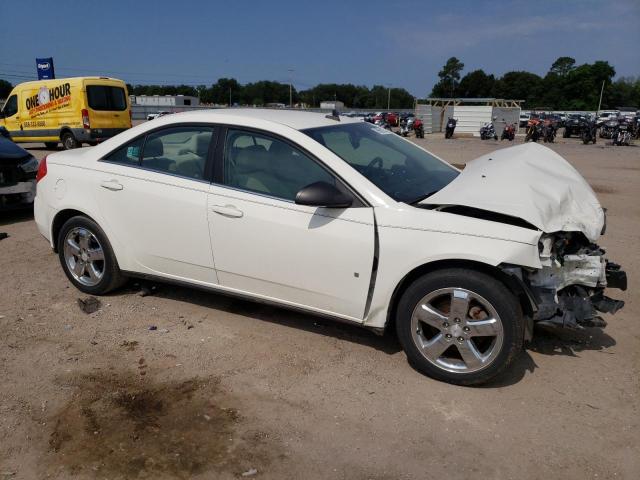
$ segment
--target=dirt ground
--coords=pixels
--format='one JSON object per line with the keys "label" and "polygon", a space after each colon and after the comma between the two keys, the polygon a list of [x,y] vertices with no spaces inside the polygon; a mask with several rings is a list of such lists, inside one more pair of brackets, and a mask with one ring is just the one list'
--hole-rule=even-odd
{"label": "dirt ground", "polygon": [[[380,337],[361,329],[289,311],[184,288],[158,285],[155,294],[141,297],[135,284],[102,298],[100,310],[86,315],[76,302],[85,296],[71,287],[45,240],[38,234],[31,213],[0,215],[0,231],[10,235],[0,242],[0,479],[246,478],[345,479],[464,479],[474,477],[496,479],[640,479],[640,322],[640,254],[640,147],[583,146],[577,139],[560,139],[551,147],[570,161],[591,183],[608,212],[608,232],[601,242],[611,259],[622,264],[629,276],[630,291],[609,293],[628,302],[605,329],[559,334],[539,331],[513,368],[496,382],[481,388],[455,387],[426,378],[411,368],[393,336]],[[460,164],[506,144],[467,137],[446,141],[439,135],[431,135],[421,142],[451,163]],[[40,158],[47,153],[43,148],[31,149]]]}

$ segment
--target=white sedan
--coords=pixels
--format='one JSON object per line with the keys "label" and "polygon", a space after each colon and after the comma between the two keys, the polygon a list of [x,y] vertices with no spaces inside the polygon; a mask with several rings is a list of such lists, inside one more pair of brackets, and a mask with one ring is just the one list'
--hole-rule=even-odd
{"label": "white sedan", "polygon": [[250,109],[233,109],[174,114],[139,125],[93,148],[53,153],[41,162],[35,204],[36,225],[58,255],[66,276],[82,292],[99,295],[119,287],[131,276],[200,287],[359,324],[379,332],[393,327],[412,365],[436,379],[464,385],[486,382],[508,368],[531,336],[534,323],[576,328],[605,326],[598,312],[614,312],[624,305],[603,295],[605,286],[626,289],[626,276],[619,266],[606,261],[595,241],[604,230],[605,214],[588,184],[566,161],[544,146],[529,144],[504,149],[471,161],[462,172],[423,149],[393,133],[357,119],[315,113]]}

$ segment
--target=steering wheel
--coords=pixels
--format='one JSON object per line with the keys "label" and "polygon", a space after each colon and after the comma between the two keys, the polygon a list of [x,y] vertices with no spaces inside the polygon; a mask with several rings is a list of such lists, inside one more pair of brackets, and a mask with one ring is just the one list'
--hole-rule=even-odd
{"label": "steering wheel", "polygon": [[381,157],[377,156],[367,165],[367,169],[373,169],[374,167],[381,170],[383,167],[383,161]]}

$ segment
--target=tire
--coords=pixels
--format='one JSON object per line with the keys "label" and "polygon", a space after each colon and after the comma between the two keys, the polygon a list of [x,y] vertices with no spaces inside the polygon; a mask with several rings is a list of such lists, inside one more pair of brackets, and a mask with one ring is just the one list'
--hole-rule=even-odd
{"label": "tire", "polygon": [[[58,254],[61,265],[67,277],[76,288],[85,293],[95,295],[102,295],[126,283],[126,278],[121,273],[113,250],[103,230],[92,220],[83,216],[75,216],[66,221],[62,227],[57,240]],[[95,255],[95,260],[91,261],[91,254]],[[78,265],[78,269],[74,271],[74,265]],[[86,238],[86,243],[82,240]]]}
{"label": "tire", "polygon": [[[469,269],[456,268],[439,270],[424,275],[409,286],[400,299],[396,313],[396,329],[399,340],[410,362],[417,370],[435,379],[458,385],[475,385],[487,382],[508,369],[523,349],[525,324],[521,308],[515,295],[509,291],[505,285],[490,275]],[[463,307],[465,314],[450,315],[446,302],[455,297]],[[420,305],[430,305],[432,314],[424,314],[425,310],[418,310]],[[480,305],[485,309],[475,312],[475,321],[467,315]],[[482,312],[487,313],[494,323],[479,315]],[[427,358],[429,345],[436,349],[431,351],[431,359]],[[491,335],[478,336],[472,332],[489,334],[488,328],[492,331]],[[462,350],[469,360],[463,360]],[[418,315],[427,321],[418,321]]]}
{"label": "tire", "polygon": [[56,149],[58,145],[58,142],[44,142],[45,147],[48,149]]}
{"label": "tire", "polygon": [[64,149],[67,150],[74,149],[80,147],[80,144],[75,137],[72,132],[65,132],[61,135],[61,139]]}

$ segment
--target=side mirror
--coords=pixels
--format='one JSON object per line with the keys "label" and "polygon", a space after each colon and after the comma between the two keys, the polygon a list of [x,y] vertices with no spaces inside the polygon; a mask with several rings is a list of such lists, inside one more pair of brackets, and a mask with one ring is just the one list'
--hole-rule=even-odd
{"label": "side mirror", "polygon": [[353,199],[339,190],[334,186],[326,182],[320,181],[306,186],[298,192],[295,199],[295,203],[301,205],[330,208],[347,208],[351,206]]}

